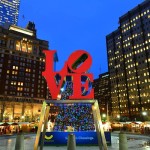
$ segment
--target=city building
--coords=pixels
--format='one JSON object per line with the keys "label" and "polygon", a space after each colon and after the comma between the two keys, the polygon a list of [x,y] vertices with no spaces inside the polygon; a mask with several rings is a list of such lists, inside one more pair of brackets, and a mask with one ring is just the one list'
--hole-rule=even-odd
{"label": "city building", "polygon": [[[110,77],[111,92],[112,108],[112,113],[114,118],[118,117],[122,120],[147,120],[150,115],[150,1],[147,0],[137,6],[119,18],[119,25],[118,29],[106,36],[108,61]],[[143,113],[148,115],[143,116]]]}
{"label": "city building", "polygon": [[48,41],[43,40],[36,38],[36,33],[35,24],[30,21],[26,28],[22,28],[14,25],[12,25],[8,28],[0,26],[0,121],[11,121],[15,120],[24,121],[33,121],[38,119],[41,110],[42,102],[46,99],[48,94],[47,85],[45,80],[42,76],[42,72],[45,68],[45,56],[42,52],[43,50],[47,50],[49,46],[48,45]]}
{"label": "city building", "polygon": [[107,117],[104,115],[111,115],[111,109],[110,88],[109,74],[107,71],[106,73],[100,74],[98,79],[95,79],[93,83],[94,93],[94,99],[97,99],[99,104],[100,112],[101,110],[102,117]]}
{"label": "city building", "polygon": [[0,3],[0,15],[1,13],[0,18],[0,25],[4,25],[6,23],[14,25],[17,25],[19,12],[20,0],[1,0]]}

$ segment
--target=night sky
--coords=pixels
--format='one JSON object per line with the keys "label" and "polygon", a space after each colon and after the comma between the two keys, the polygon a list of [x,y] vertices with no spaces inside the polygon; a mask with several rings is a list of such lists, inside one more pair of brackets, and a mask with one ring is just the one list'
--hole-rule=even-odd
{"label": "night sky", "polygon": [[38,38],[49,41],[49,49],[53,50],[57,50],[59,61],[57,64],[57,70],[59,70],[63,67],[64,63],[68,58],[71,53],[76,50],[81,49],[88,51],[91,55],[93,59],[93,63],[91,69],[90,67],[90,72],[94,73],[94,78],[98,78],[98,74],[108,71],[107,63],[106,42],[106,35],[112,32],[118,28],[119,24],[118,25],[119,17],[121,16],[142,2],[144,0],[41,0],[21,0],[20,8],[19,21],[18,26],[25,27],[29,21],[34,22],[36,26]]}

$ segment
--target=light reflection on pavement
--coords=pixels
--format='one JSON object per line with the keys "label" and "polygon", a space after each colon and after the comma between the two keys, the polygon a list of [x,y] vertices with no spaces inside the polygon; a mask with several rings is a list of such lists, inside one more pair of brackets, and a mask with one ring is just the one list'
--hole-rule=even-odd
{"label": "light reflection on pavement", "polygon": [[[134,150],[132,149],[141,150],[150,150],[150,136],[134,135],[127,135],[128,142],[128,146],[129,150]],[[15,148],[15,144],[16,140],[15,136],[6,137],[0,136],[0,150],[14,150]],[[24,148],[24,150],[33,150],[34,141],[35,139],[35,135],[25,135]],[[112,145],[110,146],[108,146],[108,150],[119,150],[119,141],[118,134],[112,134]],[[67,150],[67,146],[46,146],[42,149],[45,150]],[[77,146],[77,150],[84,150],[82,149],[91,150],[99,150],[98,146]]]}

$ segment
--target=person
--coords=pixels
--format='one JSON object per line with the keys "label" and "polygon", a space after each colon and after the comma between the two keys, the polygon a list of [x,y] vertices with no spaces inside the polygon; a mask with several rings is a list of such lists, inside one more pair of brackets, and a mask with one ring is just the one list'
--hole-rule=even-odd
{"label": "person", "polygon": [[53,124],[49,119],[48,124],[48,131],[53,131],[54,124],[53,126]]}

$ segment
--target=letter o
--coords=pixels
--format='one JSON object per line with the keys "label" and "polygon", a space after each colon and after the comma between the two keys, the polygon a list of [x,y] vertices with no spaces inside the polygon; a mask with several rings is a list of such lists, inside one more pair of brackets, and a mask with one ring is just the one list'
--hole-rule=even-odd
{"label": "letter o", "polygon": [[89,53],[83,50],[78,50],[74,52],[69,56],[67,63],[70,70],[75,73],[84,73],[89,69],[92,64],[92,58]]}

